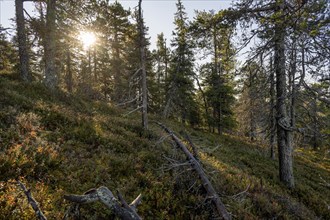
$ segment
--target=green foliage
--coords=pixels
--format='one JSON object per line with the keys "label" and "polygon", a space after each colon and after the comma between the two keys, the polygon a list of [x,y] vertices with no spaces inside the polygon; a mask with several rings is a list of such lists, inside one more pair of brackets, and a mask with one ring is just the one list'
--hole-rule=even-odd
{"label": "green foliage", "polygon": [[192,124],[197,124],[198,112],[194,111],[196,108],[194,81],[193,83],[194,69],[193,71],[194,63],[194,56],[193,52],[194,46],[192,42],[188,27],[188,18],[181,0],[176,3],[177,11],[174,18],[175,30],[173,33],[173,39],[171,45],[174,48],[172,52],[171,57],[169,72],[166,89],[167,92],[166,97],[165,116],[172,116],[179,119],[184,123],[189,122]]}
{"label": "green foliage", "polygon": [[[14,68],[17,64],[18,60],[17,59],[17,53],[14,47],[13,43],[7,40],[6,35],[5,36],[4,32],[0,31],[0,52],[1,50],[0,57],[0,73],[10,72],[14,70]],[[0,30],[2,28],[1,24],[0,26]]]}
{"label": "green foliage", "polygon": [[[132,201],[141,192],[143,196],[143,202],[138,208],[138,213],[146,219],[208,219],[217,218],[210,200],[204,200],[207,196],[196,175],[188,166],[172,167],[167,158],[172,158],[182,164],[186,157],[171,144],[159,127],[151,125],[149,132],[144,131],[140,125],[140,117],[136,114],[123,116],[124,111],[103,103],[86,101],[59,92],[52,94],[39,85],[24,85],[5,76],[0,76],[0,92],[5,95],[1,97],[0,115],[1,119],[0,136],[0,202],[1,208],[0,219],[32,219],[36,217],[15,179],[25,182],[49,219],[61,219],[69,204],[63,201],[63,195],[70,193],[78,194],[102,185],[114,190],[118,189],[128,201]],[[257,144],[250,144],[243,139],[227,135],[220,136],[194,130],[172,121],[166,121],[167,126],[175,129],[177,134],[182,130],[187,130],[198,149],[200,160],[219,194],[234,217],[251,219],[264,218],[279,218],[288,219],[297,217],[303,219],[321,218],[326,219],[330,217],[327,208],[329,203],[330,193],[326,185],[329,181],[330,164],[329,157],[318,152],[299,149],[295,152],[297,188],[291,191],[284,188],[278,180],[277,173],[277,161],[269,161],[267,149]],[[107,219],[115,217],[101,203],[88,206],[82,205],[80,209],[83,219]],[[150,116],[156,121],[157,116]]]}

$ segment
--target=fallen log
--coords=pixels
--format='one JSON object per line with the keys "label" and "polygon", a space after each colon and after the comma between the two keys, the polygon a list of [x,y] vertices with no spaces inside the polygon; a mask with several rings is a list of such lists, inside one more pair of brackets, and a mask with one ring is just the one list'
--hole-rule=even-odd
{"label": "fallen log", "polygon": [[225,206],[218,195],[211,183],[207,177],[201,165],[192,154],[188,149],[174,133],[168,128],[162,124],[158,122],[155,123],[157,124],[162,128],[170,135],[172,139],[177,145],[184,153],[187,157],[190,163],[193,168],[198,174],[202,182],[203,186],[207,192],[209,197],[214,204],[216,208],[218,213],[222,218],[226,220],[230,220],[231,216],[228,212]]}
{"label": "fallen log", "polygon": [[85,204],[94,202],[99,201],[101,202],[114,212],[120,219],[125,220],[141,220],[141,218],[136,212],[136,207],[141,201],[141,195],[139,195],[129,206],[126,202],[120,194],[119,193],[119,198],[120,202],[115,198],[113,194],[107,187],[103,186],[102,186],[97,189],[92,189],[88,191],[83,195],[64,195],[64,199],[79,204]]}

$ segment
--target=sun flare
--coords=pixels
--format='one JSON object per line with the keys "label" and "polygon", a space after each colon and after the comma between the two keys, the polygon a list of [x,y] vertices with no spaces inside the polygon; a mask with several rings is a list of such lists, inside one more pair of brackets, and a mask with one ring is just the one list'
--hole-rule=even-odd
{"label": "sun flare", "polygon": [[82,43],[85,49],[87,49],[93,45],[96,41],[96,37],[94,33],[93,32],[89,32],[81,31],[79,35],[79,39]]}

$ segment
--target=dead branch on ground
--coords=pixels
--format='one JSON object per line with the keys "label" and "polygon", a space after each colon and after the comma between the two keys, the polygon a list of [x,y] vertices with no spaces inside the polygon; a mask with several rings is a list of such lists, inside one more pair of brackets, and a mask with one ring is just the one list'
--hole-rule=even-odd
{"label": "dead branch on ground", "polygon": [[26,188],[26,187],[22,182],[18,181],[17,181],[19,185],[22,189],[27,198],[29,203],[35,212],[36,215],[39,220],[47,220],[47,219],[44,215],[39,206],[37,202],[33,197],[31,193],[31,190]]}
{"label": "dead branch on ground", "polygon": [[205,173],[201,165],[196,159],[193,155],[182,142],[171,130],[162,124],[158,122],[154,122],[157,124],[162,128],[170,135],[171,135],[172,139],[177,145],[184,153],[187,157],[192,167],[198,174],[202,182],[203,186],[206,190],[208,194],[208,196],[214,204],[215,205],[219,215],[224,219],[227,220],[231,219],[231,215],[228,212],[225,206],[222,202],[220,198]]}
{"label": "dead branch on ground", "polygon": [[118,195],[119,201],[115,198],[113,194],[107,187],[103,186],[102,186],[97,189],[93,189],[88,191],[88,192],[83,195],[64,195],[64,198],[69,201],[79,204],[85,204],[94,202],[99,201],[101,202],[114,212],[118,217],[124,220],[141,220],[141,218],[136,212],[136,207],[141,201],[141,195],[139,195],[129,206],[127,203],[123,198],[119,192]]}

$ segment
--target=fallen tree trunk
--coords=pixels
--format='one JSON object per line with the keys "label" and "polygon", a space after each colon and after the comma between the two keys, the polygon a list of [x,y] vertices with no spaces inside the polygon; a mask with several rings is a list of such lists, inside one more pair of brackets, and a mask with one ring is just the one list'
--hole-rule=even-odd
{"label": "fallen tree trunk", "polygon": [[120,218],[123,220],[141,220],[141,218],[136,212],[136,207],[141,201],[141,195],[139,195],[129,206],[120,194],[118,192],[120,202],[115,198],[113,194],[107,187],[102,186],[97,189],[94,189],[90,190],[83,195],[64,195],[64,198],[69,201],[80,204],[92,203],[93,202],[100,201],[110,209],[112,209],[115,214]]}
{"label": "fallen tree trunk", "polygon": [[182,150],[189,160],[190,163],[193,168],[198,174],[206,191],[207,191],[209,197],[212,201],[216,207],[217,210],[219,214],[222,218],[226,220],[230,220],[232,218],[231,217],[227,210],[225,206],[222,202],[220,198],[203,170],[202,166],[201,165],[187,148],[173,132],[168,128],[162,124],[158,122],[156,122],[159,126],[163,128],[172,138],[172,139],[177,145]]}

